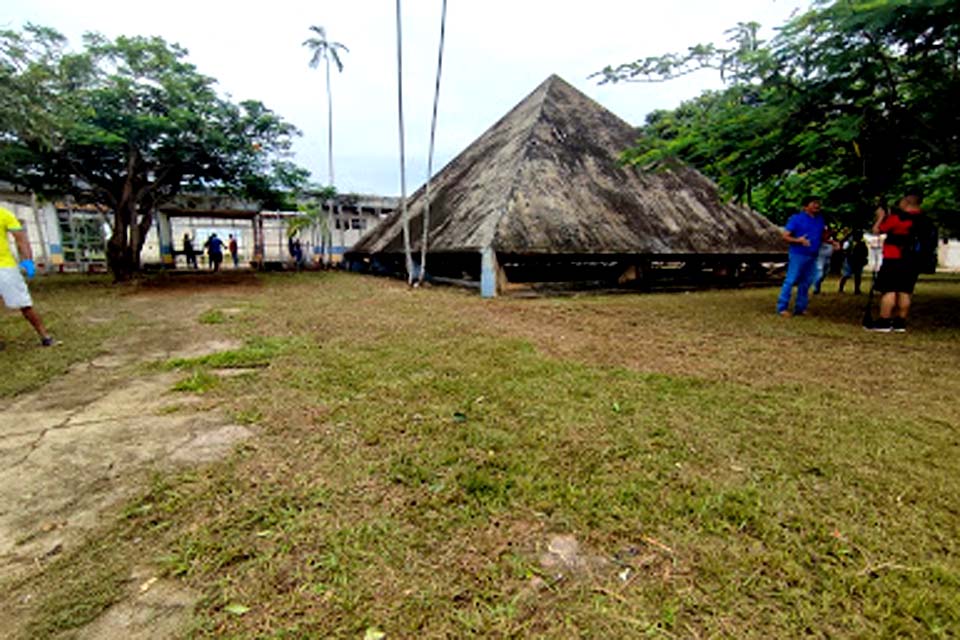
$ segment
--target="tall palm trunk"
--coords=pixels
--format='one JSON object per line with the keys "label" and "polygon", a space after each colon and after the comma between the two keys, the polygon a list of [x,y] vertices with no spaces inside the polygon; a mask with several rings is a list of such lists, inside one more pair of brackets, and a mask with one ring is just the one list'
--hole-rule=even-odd
{"label": "tall palm trunk", "polygon": [[330,75],[330,61],[328,57],[326,60],[326,86],[328,102],[328,164],[329,186],[333,187],[335,183],[334,178],[333,149],[333,129],[332,106],[332,95]]}
{"label": "tall palm trunk", "polygon": [[403,242],[408,284],[413,284],[414,270],[410,239],[410,226],[409,213],[407,207],[405,183],[405,151],[402,82],[402,37],[401,14],[401,0],[396,0],[397,44],[398,105],[400,155],[401,211]]}
{"label": "tall palm trunk", "polygon": [[420,265],[418,277],[418,284],[422,284],[426,276],[426,266],[429,236],[431,195],[431,183],[435,142],[440,86],[445,35],[445,26],[447,6],[447,0],[442,1],[440,36],[438,54],[438,60],[434,95],[428,156],[428,163],[425,193],[425,201],[424,212],[422,216],[422,231]]}
{"label": "tall palm trunk", "polygon": [[[335,178],[333,158],[333,129],[332,106],[332,93],[330,77],[330,60],[328,56],[326,59],[326,83],[328,103],[328,166],[329,186],[333,188]],[[328,220],[333,219],[333,199],[327,199],[328,213]],[[323,257],[325,265],[332,262],[333,256],[332,247],[328,247],[328,254]],[[341,236],[341,247],[343,243],[343,239]]]}

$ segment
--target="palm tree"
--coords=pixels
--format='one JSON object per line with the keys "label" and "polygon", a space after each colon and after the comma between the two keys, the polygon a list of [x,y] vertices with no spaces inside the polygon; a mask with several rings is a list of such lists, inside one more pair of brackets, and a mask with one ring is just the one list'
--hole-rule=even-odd
{"label": "palm tree", "polygon": [[[328,40],[324,26],[311,25],[310,30],[316,35],[305,40],[302,45],[308,47],[312,54],[309,64],[311,68],[317,68],[322,60],[325,64],[326,78],[326,88],[328,103],[328,163],[329,187],[335,187],[332,133],[333,128],[332,107],[332,96],[330,74],[331,59],[336,66],[338,72],[342,72],[343,66],[339,51],[349,52],[348,48],[341,43]],[[332,199],[328,203],[330,216],[332,217]]]}
{"label": "palm tree", "polygon": [[311,68],[317,68],[322,60],[325,64],[326,78],[326,89],[328,101],[328,158],[329,180],[330,186],[334,186],[334,177],[332,131],[332,96],[330,78],[330,64],[332,60],[340,73],[344,67],[339,54],[340,49],[348,53],[349,49],[341,43],[328,41],[324,27],[314,25],[309,28],[317,35],[304,41],[303,45],[311,50],[312,56],[309,64]]}
{"label": "palm tree", "polygon": [[319,242],[325,255],[331,237],[330,226],[330,214],[324,212],[319,204],[310,202],[298,205],[299,214],[288,222],[286,231],[288,238],[292,238],[303,231],[310,231],[310,241],[309,246],[312,253]]}

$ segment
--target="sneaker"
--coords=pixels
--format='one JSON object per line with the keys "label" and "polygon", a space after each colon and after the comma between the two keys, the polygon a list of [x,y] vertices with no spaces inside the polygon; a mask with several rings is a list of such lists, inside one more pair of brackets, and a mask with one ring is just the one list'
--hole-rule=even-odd
{"label": "sneaker", "polygon": [[788,310],[784,310],[778,312],[779,315],[784,318],[790,318],[792,315],[790,311]]}
{"label": "sneaker", "polygon": [[888,333],[894,330],[890,319],[878,318],[868,325],[864,324],[864,329],[871,331]]}
{"label": "sneaker", "polygon": [[63,342],[56,339],[51,336],[41,338],[41,345],[44,347],[60,346]]}
{"label": "sneaker", "polygon": [[906,323],[905,319],[901,318],[894,318],[892,321],[892,332],[905,333],[907,330]]}

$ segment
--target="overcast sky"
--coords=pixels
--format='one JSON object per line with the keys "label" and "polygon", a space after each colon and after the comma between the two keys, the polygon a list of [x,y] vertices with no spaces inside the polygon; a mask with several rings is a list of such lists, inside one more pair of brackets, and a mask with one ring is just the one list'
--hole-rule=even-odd
{"label": "overcast sky", "polygon": [[[338,191],[392,195],[400,193],[395,2],[388,0],[353,0],[327,1],[275,0],[257,3],[172,0],[138,3],[114,0],[6,0],[0,27],[18,29],[28,21],[57,29],[77,48],[83,32],[97,31],[111,37],[122,35],[157,35],[188,48],[190,61],[203,73],[218,79],[221,92],[236,100],[258,99],[304,132],[296,144],[296,162],[311,171],[313,182],[327,183],[326,106],[323,70],[308,68],[309,52],[301,43],[310,36],[309,25],[325,26],[330,39],[347,45],[343,72],[333,77],[334,161]],[[449,0],[435,163],[437,171],[554,72],[627,121],[638,125],[654,109],[669,108],[721,83],[715,72],[703,71],[668,83],[599,85],[586,77],[607,65],[680,50],[699,42],[724,42],[724,31],[739,22],[759,21],[765,39],[796,10],[808,6],[806,0],[592,0],[588,2],[563,2],[555,0]],[[442,0],[404,0],[403,5],[403,46],[408,194],[424,182]]]}

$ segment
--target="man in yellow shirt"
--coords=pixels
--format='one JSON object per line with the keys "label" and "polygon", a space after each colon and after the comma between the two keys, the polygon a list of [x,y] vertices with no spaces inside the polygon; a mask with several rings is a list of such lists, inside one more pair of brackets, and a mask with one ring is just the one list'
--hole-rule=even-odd
{"label": "man in yellow shirt", "polygon": [[[55,341],[46,330],[40,317],[33,308],[33,304],[25,281],[20,272],[21,267],[29,279],[35,275],[35,267],[32,257],[32,253],[26,232],[17,218],[7,209],[0,207],[0,292],[7,307],[11,309],[18,309],[40,336],[41,344],[46,347],[54,345]],[[12,235],[16,243],[20,266],[9,248],[8,234]],[[0,340],[0,350],[4,345]]]}

